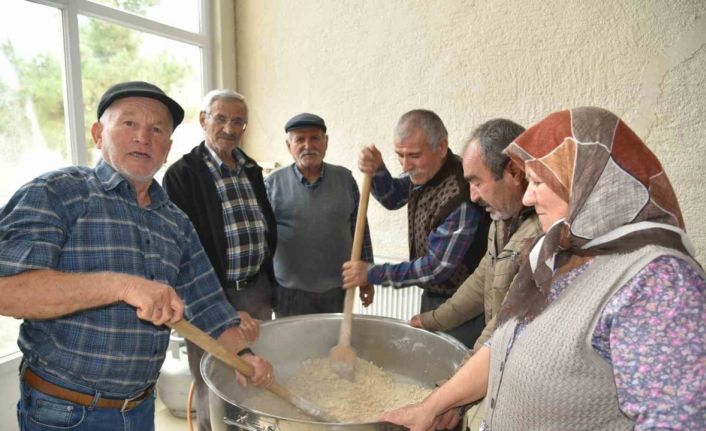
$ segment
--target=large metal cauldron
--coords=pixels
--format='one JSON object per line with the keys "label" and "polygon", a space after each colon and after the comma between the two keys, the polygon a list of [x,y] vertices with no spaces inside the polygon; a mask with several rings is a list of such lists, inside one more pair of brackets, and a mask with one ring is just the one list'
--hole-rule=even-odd
{"label": "large metal cauldron", "polygon": [[[385,370],[404,377],[408,380],[430,388],[438,381],[449,378],[461,363],[467,350],[460,342],[444,334],[438,334],[410,327],[405,321],[380,317],[357,315],[353,319],[351,344],[357,351],[359,357],[371,361]],[[300,431],[325,430],[366,431],[370,430],[383,431],[401,430],[405,428],[380,422],[362,423],[325,423],[299,419],[276,411],[275,403],[267,404],[265,408],[255,408],[248,405],[253,397],[262,396],[261,390],[249,387],[244,389],[236,384],[232,370],[209,355],[205,355],[201,363],[201,371],[210,390],[210,405],[213,431],[238,430],[263,431]],[[320,314],[290,317],[262,323],[259,341],[252,347],[257,353],[272,362],[278,383],[285,383],[303,360],[328,356],[330,348],[337,344],[342,314]]]}

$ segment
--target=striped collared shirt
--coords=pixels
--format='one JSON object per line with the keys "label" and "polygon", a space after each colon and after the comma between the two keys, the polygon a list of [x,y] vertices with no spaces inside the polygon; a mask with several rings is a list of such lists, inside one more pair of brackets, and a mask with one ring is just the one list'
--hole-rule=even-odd
{"label": "striped collared shirt", "polygon": [[[154,180],[149,190],[151,203],[147,207],[139,208],[133,187],[102,159],[95,168],[71,167],[45,174],[23,186],[0,211],[0,276],[8,276],[36,269],[50,269],[70,273],[113,272],[133,275],[171,285],[186,304],[186,318],[216,338],[228,327],[238,323],[237,315],[226,300],[212,267],[188,218],[170,201],[162,188]],[[55,319],[23,321],[18,343],[28,363],[60,378],[113,394],[132,395],[156,380],[169,343],[169,330],[138,319],[135,308],[123,302],[83,311]]]}
{"label": "striped collared shirt", "polygon": [[226,275],[229,281],[244,280],[258,273],[268,253],[267,242],[267,224],[251,184],[245,173],[244,168],[248,163],[238,148],[233,152],[236,162],[236,168],[232,169],[222,162],[215,153],[206,144],[207,152],[202,153],[203,158],[213,178],[222,203],[225,233],[228,245],[227,250],[227,266]]}

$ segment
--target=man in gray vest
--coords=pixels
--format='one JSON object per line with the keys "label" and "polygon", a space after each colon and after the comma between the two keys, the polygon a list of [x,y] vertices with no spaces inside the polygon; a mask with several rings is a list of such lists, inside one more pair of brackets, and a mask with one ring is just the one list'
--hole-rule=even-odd
{"label": "man in gray vest", "polygon": [[[328,140],[326,124],[321,117],[307,112],[292,117],[285,126],[287,148],[294,160],[293,164],[275,171],[265,179],[268,197],[274,212],[277,226],[277,245],[274,260],[274,270],[277,283],[276,304],[275,310],[277,317],[316,313],[342,312],[345,292],[342,288],[341,265],[350,258],[359,198],[358,187],[350,170],[340,166],[324,163]],[[364,261],[372,262],[372,249],[369,232],[366,228],[362,257]],[[372,301],[372,288],[361,289],[361,299],[366,306]]]}

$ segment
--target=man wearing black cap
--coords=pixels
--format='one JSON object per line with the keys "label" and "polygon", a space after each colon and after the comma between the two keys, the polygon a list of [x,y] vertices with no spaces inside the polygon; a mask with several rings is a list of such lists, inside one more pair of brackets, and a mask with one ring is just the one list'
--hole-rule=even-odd
{"label": "man wearing black cap", "polygon": [[[328,142],[325,122],[321,117],[306,112],[292,117],[285,125],[287,147],[294,160],[292,165],[279,169],[266,178],[267,191],[277,222],[278,243],[274,261],[275,273],[278,285],[276,315],[280,317],[303,314],[342,312],[345,293],[342,288],[341,266],[350,256],[359,198],[358,187],[349,169],[323,162]],[[366,228],[362,259],[372,263],[373,257],[369,232]],[[372,288],[361,289],[361,299],[365,306],[372,301]]]}
{"label": "man wearing black cap", "polygon": [[101,99],[91,134],[103,157],[94,168],[75,166],[44,174],[21,188],[0,212],[0,308],[1,314],[23,319],[18,344],[24,356],[20,372],[21,399],[18,403],[18,419],[21,430],[154,430],[154,386],[169,343],[169,328],[163,324],[176,322],[184,316],[201,329],[218,338],[233,354],[241,354],[257,371],[250,381],[260,387],[272,383],[272,366],[247,350],[248,340],[238,325],[239,317],[221,293],[220,284],[187,217],[172,204],[153,176],[164,162],[171,146],[171,133],[184,117],[183,109],[159,88],[146,82],[125,82],[111,87]]}
{"label": "man wearing black cap", "polygon": [[[205,95],[199,118],[205,139],[169,168],[164,177],[163,184],[171,200],[184,211],[192,222],[221,283],[226,297],[236,309],[241,311],[241,326],[253,339],[259,331],[257,320],[271,320],[273,308],[274,275],[272,268],[272,256],[275,252],[277,231],[273,214],[266,195],[261,167],[240,148],[240,141],[247,127],[248,108],[243,96],[231,90],[217,89]],[[200,362],[203,352],[198,346],[187,342],[190,369],[195,380],[197,417],[200,431],[211,431],[209,410],[208,389],[200,373]]]}

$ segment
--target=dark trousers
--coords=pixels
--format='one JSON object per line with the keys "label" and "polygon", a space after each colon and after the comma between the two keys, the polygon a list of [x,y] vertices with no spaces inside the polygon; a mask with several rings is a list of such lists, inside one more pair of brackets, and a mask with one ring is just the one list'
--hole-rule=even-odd
{"label": "dark trousers", "polygon": [[[253,318],[261,320],[272,320],[272,286],[266,274],[261,274],[243,289],[236,291],[235,286],[230,286],[224,288],[228,300],[236,310],[248,312]],[[208,388],[200,372],[200,362],[204,352],[201,348],[187,341],[187,348],[189,367],[194,380],[198,431],[211,431]]]}
{"label": "dark trousers", "polygon": [[[473,348],[474,343],[481,334],[485,327],[485,321],[484,314],[482,313],[474,318],[449,331],[443,331],[447,334],[457,339],[470,349]],[[448,298],[437,296],[429,296],[426,291],[422,294],[421,308],[421,312],[431,311],[437,308],[445,302]]]}
{"label": "dark trousers", "polygon": [[334,288],[321,293],[317,293],[277,286],[276,288],[277,302],[275,313],[278,318],[305,314],[326,313],[342,313],[345,295],[345,290],[340,287]]}

